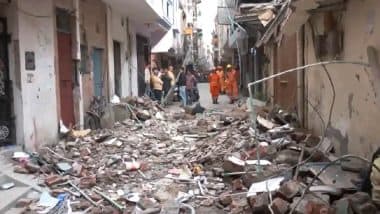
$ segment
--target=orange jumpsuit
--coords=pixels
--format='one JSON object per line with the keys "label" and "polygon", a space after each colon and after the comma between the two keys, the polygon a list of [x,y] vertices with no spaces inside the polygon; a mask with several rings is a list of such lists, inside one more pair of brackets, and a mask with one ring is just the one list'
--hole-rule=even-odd
{"label": "orange jumpsuit", "polygon": [[224,73],[223,69],[219,69],[215,72],[217,73],[219,77],[220,87],[220,92],[224,93],[225,91],[225,82]]}
{"label": "orange jumpsuit", "polygon": [[227,87],[227,91],[228,95],[232,101],[238,98],[238,84],[237,75],[237,71],[233,69],[230,70],[232,71],[227,72],[227,81],[226,79]]}
{"label": "orange jumpsuit", "polygon": [[210,87],[210,92],[213,99],[217,99],[219,95],[220,91],[220,79],[219,75],[215,72],[214,72],[210,74],[208,78]]}

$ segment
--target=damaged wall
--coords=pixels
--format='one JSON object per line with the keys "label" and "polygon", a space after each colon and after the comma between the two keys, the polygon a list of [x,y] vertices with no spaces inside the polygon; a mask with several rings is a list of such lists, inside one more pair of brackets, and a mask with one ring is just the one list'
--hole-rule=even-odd
{"label": "damaged wall", "polygon": [[7,21],[7,32],[11,35],[11,39],[8,47],[9,69],[10,80],[12,81],[13,101],[13,115],[15,115],[15,124],[16,132],[15,139],[17,144],[21,144],[24,142],[23,113],[22,95],[21,76],[20,63],[19,59],[20,51],[19,46],[18,19],[19,19],[17,11],[17,2],[13,1],[8,5],[1,5],[0,10],[3,17],[6,17]]}
{"label": "damaged wall", "polygon": [[132,44],[132,38],[133,36],[130,32],[130,22],[128,18],[124,16],[120,13],[112,8],[108,8],[107,14],[109,26],[108,27],[109,34],[108,39],[108,46],[110,47],[108,51],[109,71],[109,87],[110,95],[115,94],[115,78],[114,71],[115,73],[114,56],[114,50],[113,43],[114,41],[119,42],[121,51],[120,55],[120,59],[121,71],[121,96],[124,97],[128,96],[132,94],[132,71],[137,71],[132,69],[130,63],[133,59],[131,57],[131,52],[130,48],[136,44]]}
{"label": "damaged wall", "polygon": [[81,45],[87,49],[86,53],[87,70],[82,76],[83,91],[83,95],[84,111],[88,110],[91,102],[94,95],[94,76],[93,69],[94,63],[92,57],[94,49],[100,49],[103,51],[102,56],[102,80],[103,84],[102,93],[103,96],[108,97],[108,72],[107,49],[107,21],[106,17],[107,9],[105,4],[100,0],[80,0],[80,7],[81,15],[80,13],[81,33]]}
{"label": "damaged wall", "polygon": [[[352,65],[328,65],[327,68],[331,76],[336,92],[336,98],[331,123],[327,132],[327,136],[335,142],[335,147],[339,154],[351,153],[365,156],[369,158],[379,145],[378,140],[380,136],[380,127],[377,122],[380,120],[379,95],[375,88],[380,84],[380,79],[371,73],[371,69],[360,66]],[[343,49],[338,55],[332,56],[330,55],[328,59],[336,58],[351,61],[368,61],[367,52],[367,46],[373,46],[380,51],[380,11],[375,8],[380,8],[380,1],[376,0],[364,0],[362,1],[348,1],[346,7],[346,11],[342,12],[342,16],[334,21],[337,26],[335,29],[341,28],[344,32],[343,45]],[[330,85],[325,72],[322,67],[315,67],[313,72],[307,72],[306,76],[307,84],[307,95],[311,102],[317,106],[326,122],[328,117],[330,107],[332,100],[332,89]],[[323,13],[319,13],[312,16],[311,20],[314,30],[314,35],[320,35],[329,30],[331,23],[330,17]],[[309,24],[306,24],[305,31],[305,64],[316,62],[316,57],[311,28]],[[315,112],[308,108],[308,124],[311,129],[317,133],[322,133],[321,123]],[[324,50],[318,49],[318,53]]]}
{"label": "damaged wall", "polygon": [[[41,1],[39,0],[18,0],[18,8],[22,8],[23,11],[28,11],[28,14],[20,12],[18,14],[18,31],[20,66],[20,78],[21,92],[23,119],[23,128],[17,131],[22,131],[24,134],[18,134],[17,142],[24,142],[27,149],[35,150],[42,144],[55,142],[57,138],[58,124],[57,99],[55,63],[55,49],[54,18],[53,5],[52,0]],[[26,69],[25,56],[26,52],[33,52],[35,57],[35,69]],[[17,121],[17,129],[21,126]],[[17,88],[15,95],[20,92]],[[14,34],[13,39],[18,38]],[[19,111],[19,107],[14,108]],[[15,104],[19,105],[18,100]],[[19,138],[23,135],[23,139]]]}

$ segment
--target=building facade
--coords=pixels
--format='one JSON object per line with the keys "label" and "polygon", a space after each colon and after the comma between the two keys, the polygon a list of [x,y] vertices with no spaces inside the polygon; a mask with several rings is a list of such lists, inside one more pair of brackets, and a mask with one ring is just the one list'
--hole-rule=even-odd
{"label": "building facade", "polygon": [[[254,36],[248,39],[248,46],[249,54],[253,54],[249,61],[253,62],[253,66],[248,66],[247,73],[253,73],[248,82],[258,80],[263,77],[273,75],[292,68],[307,66],[304,69],[268,80],[261,86],[263,90],[254,88],[254,97],[257,98],[258,92],[263,93],[267,102],[297,114],[303,126],[311,130],[315,135],[324,136],[334,144],[335,150],[339,155],[351,153],[370,158],[372,154],[378,147],[377,141],[380,131],[376,123],[380,118],[378,95],[380,87],[378,78],[379,24],[376,18],[379,14],[380,2],[375,0],[353,1],[326,0],[318,1],[247,1],[239,1],[236,9],[235,21]],[[330,63],[339,60],[339,64],[335,63],[322,66],[310,66],[315,63],[326,62]]]}
{"label": "building facade", "polygon": [[60,123],[66,126],[79,129],[84,127],[84,119],[94,97],[101,97],[107,101],[114,95],[121,97],[141,94],[144,88],[143,79],[145,65],[150,61],[150,54],[153,47],[173,28],[175,16],[174,10],[164,12],[168,5],[161,1],[154,1],[88,0],[11,0],[0,4],[0,60],[1,73],[0,78],[0,141],[1,145],[12,144],[24,145],[27,150],[36,150],[45,144],[57,142],[59,134]]}

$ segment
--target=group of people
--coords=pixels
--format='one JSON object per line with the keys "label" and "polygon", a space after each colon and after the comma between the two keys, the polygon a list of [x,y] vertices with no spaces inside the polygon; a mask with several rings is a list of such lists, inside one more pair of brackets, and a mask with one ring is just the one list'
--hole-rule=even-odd
{"label": "group of people", "polygon": [[170,66],[161,70],[160,69],[155,67],[156,68],[151,69],[151,67],[149,63],[145,68],[145,95],[151,97],[155,100],[156,100],[160,103],[163,96],[167,96],[171,87],[174,86],[176,81],[173,66]]}
{"label": "group of people", "polygon": [[162,98],[166,97],[173,86],[177,85],[179,90],[179,94],[181,101],[181,105],[184,106],[192,104],[192,102],[198,99],[199,97],[197,90],[197,79],[192,69],[187,69],[186,72],[180,71],[179,74],[178,81],[175,76],[174,67],[170,66],[161,70],[158,68],[151,68],[149,63],[145,68],[145,95],[148,96],[161,103]]}
{"label": "group of people", "polygon": [[238,72],[232,65],[228,64],[226,67],[226,74],[224,71],[223,67],[221,66],[212,69],[208,79],[209,79],[210,91],[213,102],[213,104],[218,104],[218,99],[220,94],[223,93],[227,93],[230,99],[231,104],[235,102],[238,98],[238,82],[239,76]]}

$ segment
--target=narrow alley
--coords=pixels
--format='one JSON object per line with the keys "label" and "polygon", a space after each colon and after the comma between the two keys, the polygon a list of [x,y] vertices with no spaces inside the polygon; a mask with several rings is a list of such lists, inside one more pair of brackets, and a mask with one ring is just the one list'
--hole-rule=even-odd
{"label": "narrow alley", "polygon": [[8,0],[0,0],[0,214],[252,214],[376,214],[380,212],[380,130],[379,122],[380,64],[380,1],[375,0]]}

